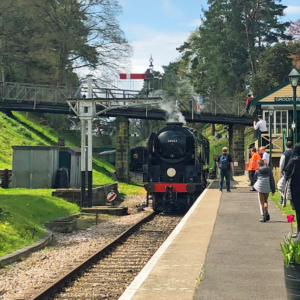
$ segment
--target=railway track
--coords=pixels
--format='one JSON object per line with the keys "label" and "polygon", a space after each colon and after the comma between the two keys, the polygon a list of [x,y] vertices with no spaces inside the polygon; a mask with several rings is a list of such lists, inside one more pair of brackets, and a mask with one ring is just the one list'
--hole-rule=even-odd
{"label": "railway track", "polygon": [[118,299],[132,281],[180,221],[183,216],[158,214],[153,213],[133,226],[128,230],[117,238],[110,244],[99,251],[88,259],[82,262],[65,276],[61,278],[41,292],[30,299],[32,300],[50,299],[52,300],[61,299],[65,300],[76,299],[107,299],[111,300]]}

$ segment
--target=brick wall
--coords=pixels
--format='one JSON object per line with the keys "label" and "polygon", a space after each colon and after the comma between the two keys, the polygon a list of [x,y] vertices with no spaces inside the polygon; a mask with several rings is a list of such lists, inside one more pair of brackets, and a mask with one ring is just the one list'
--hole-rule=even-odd
{"label": "brick wall", "polygon": [[127,117],[117,117],[117,121],[116,144],[116,162],[115,164],[116,168],[116,172],[118,180],[125,182],[129,182],[129,161],[128,163],[129,157],[129,122]]}
{"label": "brick wall", "polygon": [[234,175],[243,175],[244,173],[244,167],[245,163],[244,154],[244,139],[245,125],[239,124],[232,126],[232,132],[233,136],[232,143],[232,149],[231,153],[232,155],[233,161],[239,163],[237,164],[239,165],[234,167]]}

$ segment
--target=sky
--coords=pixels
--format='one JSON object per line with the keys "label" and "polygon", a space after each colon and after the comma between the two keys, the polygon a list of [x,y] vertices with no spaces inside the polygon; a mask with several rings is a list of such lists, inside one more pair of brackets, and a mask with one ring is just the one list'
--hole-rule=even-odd
{"label": "sky", "polygon": [[[162,66],[167,65],[171,62],[175,61],[180,55],[176,48],[183,44],[187,39],[190,33],[196,29],[201,24],[200,17],[202,14],[202,8],[207,9],[207,0],[118,0],[122,7],[123,13],[117,17],[122,30],[133,49],[133,55],[131,59],[131,66],[130,73],[144,73],[149,64],[149,59],[151,54],[154,60],[153,64],[156,71],[162,71]],[[285,17],[281,20],[286,21],[293,21],[300,18],[300,0],[282,0],[282,4],[288,6],[285,12]],[[134,88],[140,85],[138,81],[127,82],[129,88]]]}

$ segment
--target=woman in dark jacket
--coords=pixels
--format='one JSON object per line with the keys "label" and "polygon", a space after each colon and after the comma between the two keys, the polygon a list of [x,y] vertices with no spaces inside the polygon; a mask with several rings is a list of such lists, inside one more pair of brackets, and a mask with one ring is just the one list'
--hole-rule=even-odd
{"label": "woman in dark jacket", "polygon": [[296,213],[297,223],[297,233],[292,236],[293,237],[297,237],[298,234],[300,230],[300,143],[297,143],[294,147],[293,153],[291,158],[286,168],[285,177],[287,179],[291,178],[291,189],[292,201],[294,205]]}
{"label": "woman in dark jacket", "polygon": [[258,191],[261,208],[262,216],[262,220],[261,218],[260,222],[265,222],[270,220],[270,216],[268,212],[268,198],[270,191],[274,196],[275,190],[275,183],[273,175],[271,170],[270,167],[266,166],[264,160],[259,160],[258,163],[259,167],[257,171],[255,172],[254,177],[254,185],[253,187]]}

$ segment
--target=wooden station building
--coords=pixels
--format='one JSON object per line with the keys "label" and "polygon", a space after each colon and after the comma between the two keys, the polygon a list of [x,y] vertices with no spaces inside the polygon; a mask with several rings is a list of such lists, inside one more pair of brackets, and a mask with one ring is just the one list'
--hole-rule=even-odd
{"label": "wooden station building", "polygon": [[[262,115],[262,119],[266,120],[269,133],[270,133],[270,127],[272,124],[272,159],[273,167],[278,167],[280,158],[285,148],[286,141],[289,140],[293,141],[293,131],[292,127],[293,119],[293,89],[289,81],[287,81],[272,89],[266,93],[251,100],[251,105],[256,107],[257,115]],[[257,138],[255,141],[255,147],[259,147],[265,143],[268,152],[270,152],[269,148],[270,144],[270,134],[261,134],[258,129]],[[300,127],[299,128],[300,120],[300,97],[297,97],[297,130],[298,134],[297,141],[300,141],[299,137]],[[273,109],[273,115],[271,118],[272,112]],[[299,88],[299,82],[298,84],[298,90]]]}

